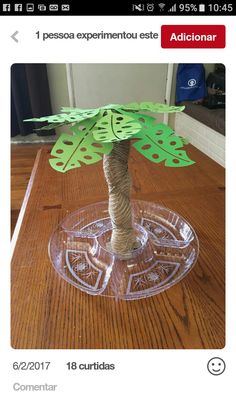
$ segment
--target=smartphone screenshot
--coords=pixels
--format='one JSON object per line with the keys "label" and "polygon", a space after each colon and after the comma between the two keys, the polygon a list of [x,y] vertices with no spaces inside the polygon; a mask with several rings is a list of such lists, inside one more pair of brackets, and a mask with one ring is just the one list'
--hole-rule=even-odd
{"label": "smartphone screenshot", "polygon": [[1,206],[1,327],[0,340],[2,417],[22,419],[48,417],[109,418],[220,418],[233,415],[234,405],[232,391],[236,368],[235,303],[235,175],[235,70],[236,8],[234,2],[210,1],[189,3],[178,1],[157,2],[87,3],[54,1],[23,3],[7,2],[0,5],[1,63]]}

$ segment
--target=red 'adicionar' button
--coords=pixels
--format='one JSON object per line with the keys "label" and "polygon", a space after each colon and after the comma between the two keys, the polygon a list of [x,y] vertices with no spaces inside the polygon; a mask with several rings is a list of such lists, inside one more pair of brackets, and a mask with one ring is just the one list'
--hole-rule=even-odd
{"label": "red 'adicionar' button", "polygon": [[225,25],[162,25],[161,30],[161,44],[162,48],[225,48]]}

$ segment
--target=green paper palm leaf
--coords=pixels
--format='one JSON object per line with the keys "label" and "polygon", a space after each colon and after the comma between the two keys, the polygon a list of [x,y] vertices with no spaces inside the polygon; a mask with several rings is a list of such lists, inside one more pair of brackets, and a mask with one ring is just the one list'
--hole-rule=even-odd
{"label": "green paper palm leaf", "polygon": [[34,131],[42,131],[40,130],[46,131],[53,130],[62,126],[68,125],[70,124],[60,123],[51,123],[51,124],[44,126],[40,128],[35,128]]}
{"label": "green paper palm leaf", "polygon": [[97,115],[98,115],[100,109],[95,109],[85,110],[77,108],[63,108],[66,109],[71,109],[71,112],[67,113],[63,113],[55,115],[47,116],[39,118],[34,118],[25,120],[25,122],[47,122],[50,124],[50,128],[48,128],[48,126],[40,128],[41,130],[44,129],[48,129],[56,128],[59,126],[66,125],[74,123],[77,123],[87,119],[92,118]]}
{"label": "green paper palm leaf", "polygon": [[101,160],[103,154],[108,154],[112,150],[113,144],[108,144],[96,143],[93,136],[92,131],[97,121],[93,119],[89,119],[77,124],[71,128],[73,135],[67,134],[61,134],[53,148],[51,154],[54,158],[49,160],[51,167],[56,170],[63,173],[69,170],[80,167],[82,162],[87,165],[93,164]]}
{"label": "green paper palm leaf", "polygon": [[143,102],[141,103],[133,103],[127,104],[122,106],[122,109],[126,110],[141,111],[147,111],[155,113],[168,113],[181,112],[186,107],[182,106],[171,106],[164,104],[157,103],[151,102]]}
{"label": "green paper palm leaf", "polygon": [[64,172],[81,166],[81,163],[88,164],[92,164],[102,159],[102,154],[108,154],[113,148],[112,142],[118,142],[129,139],[134,137],[139,139],[133,145],[140,153],[150,160],[156,163],[165,162],[165,166],[176,167],[188,166],[194,163],[182,148],[187,143],[184,138],[176,136],[171,128],[164,124],[157,124],[155,118],[141,113],[139,111],[147,111],[157,113],[169,113],[182,111],[184,107],[169,106],[164,104],[149,102],[143,102],[141,103],[132,103],[125,105],[111,104],[95,109],[86,109],[67,107],[63,107],[61,114],[25,120],[36,122],[48,122],[48,126],[39,129],[53,129],[65,125],[73,124],[72,131],[74,135],[62,134],[53,148],[52,153],[53,159],[49,160],[51,165],[57,171]]}
{"label": "green paper palm leaf", "polygon": [[[148,126],[149,126],[153,125],[156,121],[156,119],[152,116],[144,114],[139,113],[132,113],[125,111],[121,110],[122,114],[127,116],[135,120],[140,124],[141,124],[141,128]],[[135,137],[137,137],[136,135]]]}
{"label": "green paper palm leaf", "polygon": [[151,125],[149,116],[137,114],[136,117],[142,118],[142,130],[135,136],[141,139],[134,143],[133,147],[149,160],[156,163],[165,162],[165,166],[172,167],[178,167],[189,166],[195,163],[188,157],[186,153],[182,148],[185,143],[185,140],[175,135],[173,130],[168,126],[162,123],[157,124],[152,121]]}
{"label": "green paper palm leaf", "polygon": [[118,141],[125,140],[133,136],[141,130],[141,124],[137,121],[133,119],[133,114],[129,115],[128,112],[126,115],[119,113],[114,113],[108,110],[104,116],[98,121],[93,132],[94,139],[99,142],[113,142]]}
{"label": "green paper palm leaf", "polygon": [[100,111],[110,109],[119,109],[124,105],[114,104],[110,104],[94,109],[86,109],[70,107],[62,107],[61,110],[63,112],[69,112],[67,113],[76,112],[82,112],[86,111],[89,112],[95,110],[93,111],[97,110]]}

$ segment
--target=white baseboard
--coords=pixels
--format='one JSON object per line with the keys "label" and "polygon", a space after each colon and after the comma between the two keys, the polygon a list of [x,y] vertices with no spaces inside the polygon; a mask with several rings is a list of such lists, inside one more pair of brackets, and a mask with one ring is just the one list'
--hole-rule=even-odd
{"label": "white baseboard", "polygon": [[185,137],[188,141],[205,154],[224,167],[225,167],[225,136],[217,132],[193,118],[188,115],[184,113],[177,113],[175,120],[175,130],[178,135]]}

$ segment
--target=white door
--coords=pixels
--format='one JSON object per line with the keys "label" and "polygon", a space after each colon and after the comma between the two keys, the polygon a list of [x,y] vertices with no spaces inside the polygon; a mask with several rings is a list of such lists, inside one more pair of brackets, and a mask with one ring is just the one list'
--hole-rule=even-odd
{"label": "white door", "polygon": [[[69,85],[72,101],[71,105],[83,108],[93,108],[112,103],[124,103],[149,101],[165,103],[168,66],[167,64],[71,64],[68,74],[70,75]],[[160,116],[159,120],[163,120],[163,116]]]}

